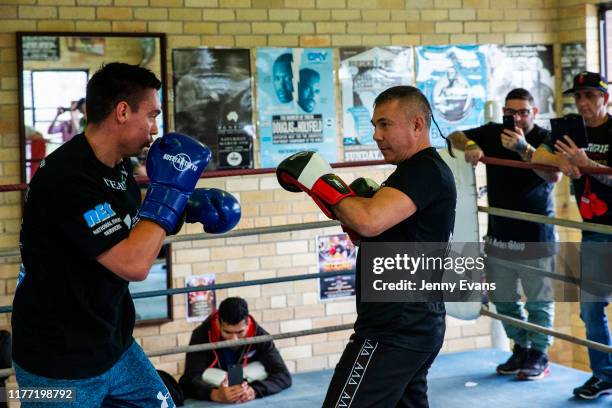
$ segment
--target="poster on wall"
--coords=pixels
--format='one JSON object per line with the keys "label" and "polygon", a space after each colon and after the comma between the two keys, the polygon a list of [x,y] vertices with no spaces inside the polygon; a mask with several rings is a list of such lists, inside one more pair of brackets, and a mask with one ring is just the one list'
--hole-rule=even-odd
{"label": "poster on wall", "polygon": [[555,87],[553,45],[489,45],[487,52],[490,69],[490,76],[489,99],[496,100],[502,105],[508,92],[515,88],[523,88],[527,90],[533,95],[535,103],[539,110],[535,123],[546,128],[550,128],[549,119],[556,117],[555,104]]}
{"label": "poster on wall", "polygon": [[258,48],[256,59],[258,92],[257,99],[259,120],[260,152],[260,167],[275,167],[284,159],[294,153],[306,150],[317,151],[331,163],[336,162],[336,133],[335,92],[333,62],[333,50],[329,48]]}
{"label": "poster on wall", "polygon": [[[575,43],[571,43],[561,44],[561,90],[564,91],[573,88],[573,78],[579,73],[586,70],[586,47],[584,42],[577,42]],[[569,113],[578,113],[572,96],[563,96],[562,114],[565,115]]]}
{"label": "poster on wall", "polygon": [[250,63],[250,54],[248,49],[224,49],[190,48],[188,49],[174,49],[172,53],[174,94],[175,127],[176,131],[196,138],[211,148],[213,152],[213,157],[206,170],[253,168],[253,149],[254,127],[252,116],[252,87]]}
{"label": "poster on wall", "polygon": [[[416,48],[416,73],[417,87],[425,94],[431,105],[433,115],[445,137],[452,132],[482,125],[487,82],[486,59],[481,46],[471,45],[460,45],[458,46],[425,46]],[[437,148],[446,148],[446,143],[432,123],[431,132],[431,141],[433,146]]]}
{"label": "poster on wall", "polygon": [[22,52],[24,61],[52,61],[60,59],[60,44],[59,37],[55,36],[24,36],[22,39]]}
{"label": "poster on wall", "polygon": [[67,37],[66,40],[67,48],[69,51],[100,56],[105,55],[106,39],[105,37]]}
{"label": "poster on wall", "polygon": [[[356,272],[356,263],[357,249],[346,233],[340,233],[340,234],[317,236],[318,262],[318,273],[345,272]],[[319,279],[319,300],[329,300],[353,296],[355,295],[355,274],[351,275],[343,275],[331,276]]]}
{"label": "poster on wall", "polygon": [[375,160],[382,160],[383,158],[373,139],[373,128],[371,121],[373,110],[373,104],[376,96],[389,87],[400,85],[414,85],[414,70],[413,51],[412,47],[400,47],[391,46],[369,48],[361,47],[341,48],[339,75],[342,103],[344,161]]}
{"label": "poster on wall", "polygon": [[[216,311],[216,295],[214,290],[201,290],[203,291],[198,291],[186,293],[186,317],[187,321],[203,321],[211,314]],[[202,275],[193,275],[186,278],[185,287],[192,287],[212,285],[215,283],[215,274],[204,274]]]}

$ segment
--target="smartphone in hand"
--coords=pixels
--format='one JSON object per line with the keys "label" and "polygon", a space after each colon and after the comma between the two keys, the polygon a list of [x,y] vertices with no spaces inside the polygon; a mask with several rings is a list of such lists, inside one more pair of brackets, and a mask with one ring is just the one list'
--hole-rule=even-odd
{"label": "smartphone in hand", "polygon": [[514,116],[512,115],[504,115],[503,118],[503,129],[507,129],[513,131],[515,131],[516,126]]}
{"label": "smartphone in hand", "polygon": [[243,380],[243,368],[241,364],[234,364],[236,365],[231,365],[228,370],[228,385],[230,386],[242,384]]}
{"label": "smartphone in hand", "polygon": [[550,119],[551,127],[551,138],[553,145],[558,140],[565,142],[564,136],[566,135],[570,137],[579,148],[585,148],[588,146],[588,142],[586,134],[586,127],[583,118],[577,114],[569,114],[561,118],[556,118]]}

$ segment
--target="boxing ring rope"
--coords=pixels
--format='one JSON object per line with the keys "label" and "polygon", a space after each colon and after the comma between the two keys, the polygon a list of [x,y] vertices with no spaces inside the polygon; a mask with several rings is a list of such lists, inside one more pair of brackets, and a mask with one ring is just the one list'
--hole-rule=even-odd
{"label": "boxing ring rope", "polygon": [[[210,343],[176,347],[167,349],[163,349],[146,352],[147,357],[155,357],[174,354],[212,350],[229,347],[235,347],[289,338],[328,333],[332,332],[353,329],[353,323],[339,325],[329,326],[319,328],[282,333],[271,335],[270,334],[235,340],[228,340]],[[0,378],[9,376],[15,373],[14,368],[8,368],[4,369],[0,369]]]}
{"label": "boxing ring rope", "polygon": [[[269,341],[352,329],[352,324],[339,325],[235,340],[149,351],[146,356],[151,357],[232,347]],[[205,233],[190,234],[168,237],[164,243],[170,243],[238,237],[332,227],[341,225],[338,221],[316,222],[269,227],[254,228],[231,231],[225,234],[214,235]],[[193,287],[176,288],[132,294],[132,298],[140,298],[180,294],[204,290],[223,289],[320,278],[328,276],[348,275],[352,272],[330,273],[308,274]],[[497,216],[526,221],[549,224],[612,235],[612,227],[600,224],[581,222],[492,207],[478,206],[478,211]],[[548,335],[606,353],[612,353],[612,347],[492,312],[483,306],[479,314],[502,321],[508,324]],[[483,157],[480,161],[487,164],[546,171],[559,171],[556,167],[510,160]],[[201,178],[270,174],[276,171],[272,168],[257,169],[214,171],[203,174]],[[362,166],[385,165],[384,161],[366,161],[331,164],[333,168],[341,168]],[[612,174],[612,169],[599,167],[579,167],[583,174]],[[0,192],[13,191],[24,191],[28,185],[23,184],[0,185]],[[0,251],[0,257],[20,257],[18,249],[8,251]],[[14,374],[14,369],[0,369],[0,378]],[[8,313],[12,311],[12,306],[0,307],[0,313]],[[138,177],[137,182],[142,183],[149,182],[146,177]]]}
{"label": "boxing ring rope", "polygon": [[[289,232],[301,230],[324,228],[339,226],[340,222],[333,220],[295,224],[289,224],[278,226],[243,229],[233,230],[224,234],[215,234],[201,233],[178,235],[167,237],[164,244],[199,240],[205,240],[240,237],[256,235]],[[541,223],[549,224],[582,230],[607,234],[612,234],[612,226],[569,220],[524,212],[484,206],[478,206],[478,211],[498,216],[520,220]],[[10,250],[6,251],[0,251],[0,258],[15,257],[20,257],[20,250]]]}
{"label": "boxing ring rope", "polygon": [[612,353],[612,346],[605,345],[600,343],[581,338],[547,328],[531,323],[523,321],[507,316],[492,312],[487,308],[483,306],[481,309],[481,315],[490,317],[527,330],[541,333],[593,349],[607,353]]}
{"label": "boxing ring rope", "polygon": [[478,206],[478,211],[497,216],[514,219],[539,223],[549,224],[581,230],[606,234],[612,234],[612,226],[601,224],[570,220],[542,215],[512,210],[503,209],[494,207]]}

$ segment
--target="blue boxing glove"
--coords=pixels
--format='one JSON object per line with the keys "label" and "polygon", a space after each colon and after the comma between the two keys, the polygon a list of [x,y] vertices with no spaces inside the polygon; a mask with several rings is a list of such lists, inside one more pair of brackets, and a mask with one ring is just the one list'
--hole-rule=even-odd
{"label": "blue boxing glove", "polygon": [[146,163],[147,173],[150,179],[150,184],[139,212],[139,218],[152,221],[160,225],[170,234],[175,231],[198,180],[211,158],[211,150],[205,145],[190,137],[176,133],[168,133],[154,142],[149,150]]}
{"label": "blue boxing glove", "polygon": [[235,197],[229,193],[220,189],[210,188],[201,188],[194,191],[189,200],[185,213],[185,222],[191,223],[195,223],[199,222],[203,224],[204,231],[210,233],[223,233],[228,231],[235,227],[239,221],[241,216],[241,208],[239,203]]}

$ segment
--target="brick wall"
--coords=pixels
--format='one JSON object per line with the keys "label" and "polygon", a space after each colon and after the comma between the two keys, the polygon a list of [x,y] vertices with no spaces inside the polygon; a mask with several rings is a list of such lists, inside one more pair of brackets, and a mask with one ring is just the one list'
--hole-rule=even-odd
{"label": "brick wall", "polygon": [[[0,184],[20,182],[15,31],[100,31],[164,32],[168,34],[168,48],[207,46],[238,47],[278,46],[303,47],[325,46],[462,44],[475,43],[522,44],[588,40],[589,66],[594,67],[597,47],[593,42],[595,7],[582,1],[543,0],[5,0],[0,9]],[[202,273],[215,273],[219,282],[316,272],[314,238],[317,234],[335,232],[339,229],[326,229],[208,241],[174,244],[173,286],[182,288],[186,276]],[[272,333],[352,322],[355,316],[353,299],[318,303],[316,280],[219,291],[218,300],[230,295],[242,295],[249,301],[254,315]],[[238,228],[259,227],[323,219],[318,209],[301,194],[292,194],[279,190],[272,176],[249,176],[205,181],[200,184],[227,189],[240,197],[245,214]],[[278,345],[292,371],[333,367],[346,341],[347,331],[280,341]],[[135,335],[146,350],[187,344],[194,324],[185,322],[184,296],[174,296],[175,321],[164,324],[137,328]],[[489,319],[482,318],[472,322],[460,322],[450,319],[444,350],[449,351],[490,346]],[[17,247],[21,199],[20,193],[1,193],[0,198],[0,249]],[[17,264],[2,259],[0,266],[0,304],[10,304],[14,292]],[[575,305],[559,305],[557,320],[562,330],[580,331]],[[567,183],[563,183],[556,189],[560,216],[575,216],[575,205],[568,197]],[[339,172],[349,181],[361,174],[381,181],[390,170],[383,168],[367,169],[359,168]],[[156,365],[174,374],[182,372],[184,355],[154,358]],[[557,341],[553,357],[567,364],[575,362],[574,351]],[[0,315],[0,328],[9,326],[7,315]],[[196,232],[196,227],[188,226],[185,232]],[[557,46],[554,57],[559,61]]]}

